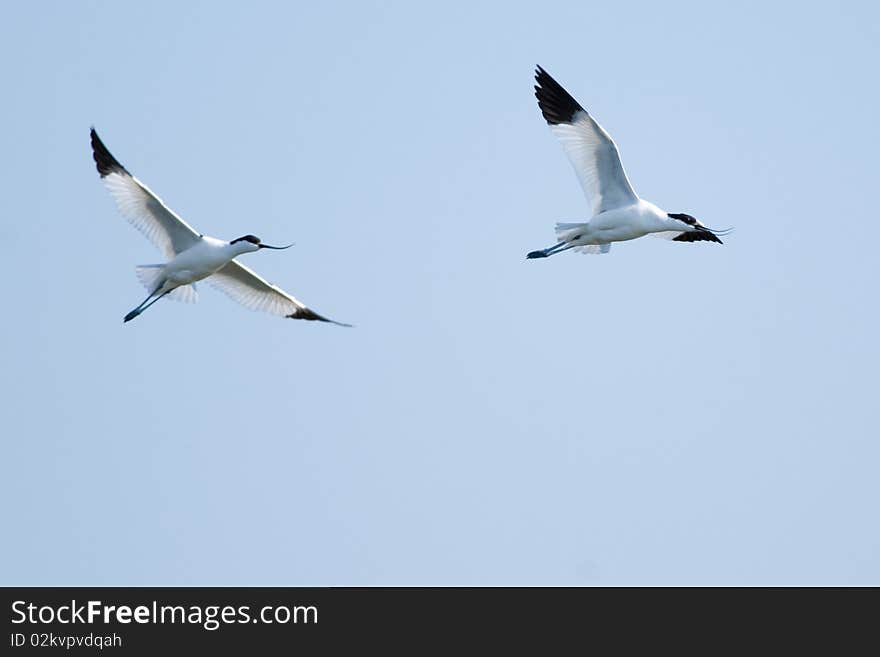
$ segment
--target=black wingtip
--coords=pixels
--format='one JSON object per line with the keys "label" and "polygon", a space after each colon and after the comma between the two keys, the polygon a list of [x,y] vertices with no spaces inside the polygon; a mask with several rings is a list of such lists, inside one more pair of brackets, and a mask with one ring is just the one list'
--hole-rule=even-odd
{"label": "black wingtip", "polygon": [[344,327],[353,327],[353,325],[340,322],[327,318],[316,313],[308,308],[304,308],[286,316],[287,318],[311,321],[318,321],[330,323]]}
{"label": "black wingtip", "polygon": [[712,232],[706,229],[699,229],[695,231],[685,232],[675,237],[672,241],[688,242],[708,241],[723,244],[722,240]]}
{"label": "black wingtip", "polygon": [[529,252],[526,256],[527,259],[531,259],[544,258],[548,257],[547,253],[542,250],[535,251]]}
{"label": "black wingtip", "polygon": [[93,158],[97,166],[97,170],[102,178],[114,172],[119,172],[128,174],[127,170],[116,160],[103,143],[95,130],[94,125],[90,129],[90,137],[93,154]]}
{"label": "black wingtip", "polygon": [[584,110],[581,106],[560,84],[541,67],[537,65],[535,75],[536,84],[535,93],[539,107],[545,120],[551,125],[555,125],[563,123],[571,123],[575,114]]}

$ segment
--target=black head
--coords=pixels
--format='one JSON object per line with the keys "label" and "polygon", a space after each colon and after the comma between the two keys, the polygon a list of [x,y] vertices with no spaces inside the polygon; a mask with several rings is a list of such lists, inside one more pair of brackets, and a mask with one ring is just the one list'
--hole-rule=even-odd
{"label": "black head", "polygon": [[245,241],[260,246],[261,242],[260,238],[249,234],[231,241],[230,244],[234,244],[238,242]]}
{"label": "black head", "polygon": [[230,242],[230,244],[235,244],[241,242],[246,242],[255,246],[255,248],[250,251],[255,251],[261,249],[270,249],[281,250],[289,248],[294,245],[292,244],[285,246],[272,246],[267,244],[263,244],[259,238],[253,235],[246,235]]}
{"label": "black head", "polygon": [[694,217],[690,215],[683,213],[667,213],[668,217],[682,221],[687,224],[693,226],[699,225],[698,220]]}
{"label": "black head", "polygon": [[728,234],[733,229],[718,230],[712,229],[702,224],[694,217],[690,215],[682,213],[667,213],[668,217],[682,222],[694,228],[681,233],[672,239],[675,241],[686,242],[709,241],[719,243],[723,243],[719,237]]}

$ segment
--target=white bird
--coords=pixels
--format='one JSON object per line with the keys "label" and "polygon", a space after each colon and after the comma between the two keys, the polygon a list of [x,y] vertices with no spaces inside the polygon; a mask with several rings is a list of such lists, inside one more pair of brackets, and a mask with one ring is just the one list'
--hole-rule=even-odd
{"label": "white bird", "polygon": [[329,322],[343,326],[350,326],[321,316],[281,289],[269,283],[250,269],[233,258],[262,249],[285,249],[292,245],[281,247],[267,245],[254,235],[245,235],[230,242],[200,234],[170,209],[149,188],[134,177],[114,158],[92,128],[90,133],[93,155],[99,174],[114,198],[122,215],[160,249],[168,261],[163,264],[140,265],[136,269],[136,274],[149,293],[144,301],[125,316],[124,322],[130,321],[164,296],[186,302],[196,302],[195,282],[204,279],[239,303],[252,310],[260,310],[288,318]]}
{"label": "white bird", "polygon": [[587,223],[556,223],[557,243],[545,249],[528,253],[526,258],[543,258],[570,249],[586,253],[601,254],[608,253],[612,242],[631,240],[650,234],[655,236],[682,242],[710,241],[722,243],[718,236],[730,232],[710,229],[688,214],[666,212],[655,205],[638,197],[631,186],[619,157],[617,146],[609,135],[567,91],[539,66],[536,73],[535,95],[544,118],[561,143],[592,206],[593,215]]}

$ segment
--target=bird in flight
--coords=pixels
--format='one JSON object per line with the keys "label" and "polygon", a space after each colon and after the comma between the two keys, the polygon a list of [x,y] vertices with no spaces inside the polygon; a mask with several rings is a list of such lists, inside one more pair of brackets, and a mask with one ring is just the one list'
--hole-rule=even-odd
{"label": "bird in flight", "polygon": [[100,176],[113,197],[121,214],[162,252],[167,261],[163,264],[143,265],[136,267],[136,274],[149,293],[146,299],[124,317],[124,323],[132,320],[164,296],[186,302],[195,302],[197,298],[195,283],[203,279],[249,309],[264,311],[291,319],[314,320],[349,326],[319,315],[280,288],[269,283],[249,268],[237,261],[235,257],[263,249],[285,249],[292,245],[280,247],[263,244],[259,238],[249,234],[229,242],[198,233],[174,212],[144,184],[130,174],[112,155],[92,127],[90,132],[93,155]]}
{"label": "bird in flight", "polygon": [[625,173],[616,145],[609,135],[563,87],[539,66],[536,72],[535,92],[542,115],[561,143],[592,206],[592,216],[587,223],[556,223],[557,243],[547,248],[527,253],[529,259],[548,257],[569,249],[586,253],[599,254],[608,253],[612,242],[632,240],[649,234],[679,242],[708,241],[722,243],[719,237],[730,232],[710,229],[688,214],[667,212],[636,195]]}

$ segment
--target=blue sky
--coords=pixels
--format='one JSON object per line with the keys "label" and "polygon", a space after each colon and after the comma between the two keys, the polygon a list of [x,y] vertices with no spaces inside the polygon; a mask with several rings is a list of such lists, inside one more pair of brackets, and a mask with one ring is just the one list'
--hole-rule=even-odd
{"label": "blue sky", "polygon": [[[876,4],[742,3],[724,9],[701,3],[477,3],[54,3],[10,5],[0,29],[0,52],[7,95],[1,105],[4,195],[3,448],[0,464],[1,584],[185,585],[480,584],[880,584],[880,530],[876,521],[878,318],[873,206],[878,141],[876,76],[880,23]],[[204,284],[196,307],[162,301],[129,325],[120,320],[144,296],[132,268],[161,258],[120,216],[94,169],[87,138],[92,124],[118,159],[197,229],[227,239],[254,232],[270,243],[297,242],[293,250],[245,255],[244,261],[318,311],[357,328],[287,321],[245,310]],[[552,243],[554,221],[586,219],[589,207],[559,146],[541,118],[531,91],[536,63],[556,77],[614,137],[637,193],[670,211],[691,213],[712,227],[737,227],[724,246],[642,239],[614,246],[609,256],[565,255],[527,262],[525,252]]]}

